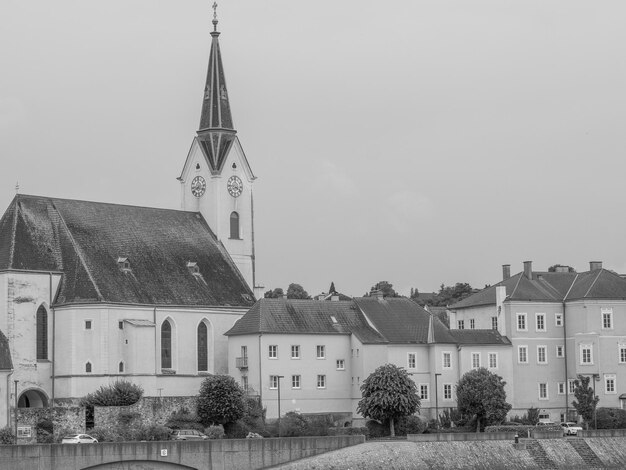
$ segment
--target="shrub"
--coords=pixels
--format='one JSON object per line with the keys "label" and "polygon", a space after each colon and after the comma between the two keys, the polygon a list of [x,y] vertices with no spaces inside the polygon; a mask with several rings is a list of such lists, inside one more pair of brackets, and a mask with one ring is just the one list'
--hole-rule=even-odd
{"label": "shrub", "polygon": [[333,436],[352,435],[363,435],[367,438],[370,438],[370,433],[369,428],[365,427],[337,427],[335,428],[331,428],[327,431],[329,431],[329,435]]}
{"label": "shrub", "polygon": [[12,429],[8,426],[1,429],[0,430],[0,444],[14,444],[15,442],[15,436]]}
{"label": "shrub", "polygon": [[422,434],[427,427],[427,423],[418,417],[419,416],[412,415],[410,416],[405,416],[398,419],[396,426],[396,435],[404,436],[408,434]]}
{"label": "shrub", "polygon": [[143,388],[126,380],[117,380],[114,384],[106,386],[104,385],[94,392],[89,394],[81,400],[81,406],[128,406],[134,404],[142,398],[143,394]]}
{"label": "shrub", "polygon": [[606,408],[603,407],[596,410],[597,429],[617,429],[626,428],[626,411],[618,408]]}
{"label": "shrub", "polygon": [[446,429],[447,429],[451,428],[452,424],[451,413],[450,409],[444,409],[442,413],[439,415],[439,419],[440,427]]}
{"label": "shrub", "polygon": [[319,415],[305,416],[306,425],[305,436],[328,436],[330,428],[335,427],[331,416],[326,414],[323,415]]}
{"label": "shrub", "polygon": [[249,431],[263,435],[268,435],[265,422],[266,410],[258,399],[250,397],[248,397],[244,400],[245,404],[244,416],[241,419]]}
{"label": "shrub", "polygon": [[37,442],[40,443],[54,443],[53,424],[51,420],[47,419],[42,419],[38,421],[35,427]]}
{"label": "shrub", "polygon": [[200,431],[203,431],[205,427],[200,423],[198,417],[194,414],[190,412],[187,408],[183,407],[178,410],[172,413],[164,425],[171,429],[192,429]]}
{"label": "shrub", "polygon": [[280,421],[280,435],[283,437],[292,437],[308,435],[306,433],[308,424],[306,419],[302,414],[293,411],[286,413]]}
{"label": "shrub", "polygon": [[[89,433],[92,437],[96,438],[100,442],[119,442],[123,441],[128,440],[120,431],[120,427],[112,425],[105,425],[103,426],[97,426],[91,429]],[[59,441],[64,437],[61,434],[58,439]]]}
{"label": "shrub", "polygon": [[225,436],[225,431],[223,426],[221,425],[211,425],[204,430],[204,434],[210,439],[223,439]]}
{"label": "shrub", "polygon": [[199,393],[196,412],[201,423],[206,426],[213,424],[225,424],[235,422],[243,417],[246,407],[243,389],[235,382],[234,378],[227,375],[213,375],[208,377],[202,382]]}
{"label": "shrub", "polygon": [[469,420],[467,416],[466,416],[456,408],[452,408],[451,410],[450,408],[450,418],[452,422],[455,426],[461,427],[465,426],[468,422]]}
{"label": "shrub", "polygon": [[136,441],[159,441],[168,440],[170,435],[170,429],[162,425],[155,423],[149,424],[141,424],[138,426],[131,428],[129,438]]}
{"label": "shrub", "polygon": [[369,436],[372,438],[377,438],[389,436],[390,434],[389,426],[387,426],[374,420],[370,420],[366,422],[366,427],[369,431]]}
{"label": "shrub", "polygon": [[245,423],[241,420],[237,420],[237,421],[224,424],[225,437],[232,439],[240,439],[245,438],[250,431]]}

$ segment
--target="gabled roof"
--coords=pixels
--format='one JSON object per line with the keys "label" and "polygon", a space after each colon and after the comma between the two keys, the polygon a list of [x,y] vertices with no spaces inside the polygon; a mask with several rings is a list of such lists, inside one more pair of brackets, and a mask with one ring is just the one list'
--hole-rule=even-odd
{"label": "gabled roof", "polygon": [[0,370],[13,370],[13,366],[12,361],[10,349],[8,340],[2,331],[0,331]]}
{"label": "gabled roof", "polygon": [[506,287],[507,299],[513,301],[558,302],[585,299],[626,299],[626,280],[615,273],[601,268],[577,274],[572,272],[533,272],[531,280],[522,272],[468,297],[449,307],[452,310],[490,305],[496,305],[496,287],[501,286]]}
{"label": "gabled roof", "polygon": [[487,344],[494,345],[498,344],[507,345],[511,344],[510,340],[506,337],[501,336],[497,330],[489,329],[462,329],[464,330],[455,329],[450,331],[450,334],[454,337],[457,343],[461,345],[472,345]]}
{"label": "gabled roof", "polygon": [[[0,221],[0,270],[58,271],[64,273],[55,304],[107,302],[158,305],[199,306],[252,306],[253,294],[221,243],[219,243],[200,213],[22,195],[17,195]],[[202,275],[202,280],[190,273],[186,266],[187,261],[196,261]],[[131,270],[122,270],[118,265],[118,257],[128,258]]]}
{"label": "gabled roof", "polygon": [[253,307],[225,334],[229,336],[264,333],[269,334],[341,334],[345,335],[354,334],[363,343],[385,342],[384,338],[369,326],[353,302],[349,301],[325,301],[290,299],[271,299],[266,298],[258,300]]}

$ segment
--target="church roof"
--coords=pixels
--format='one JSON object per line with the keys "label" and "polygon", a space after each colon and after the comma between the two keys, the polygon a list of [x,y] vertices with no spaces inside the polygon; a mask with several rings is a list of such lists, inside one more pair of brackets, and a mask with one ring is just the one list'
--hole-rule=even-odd
{"label": "church roof", "polygon": [[13,366],[9,344],[8,340],[2,331],[0,331],[0,370],[13,370]]}
{"label": "church roof", "polygon": [[[64,273],[55,304],[107,302],[158,305],[187,306],[252,306],[253,294],[221,243],[219,243],[200,213],[34,196],[17,195],[0,221],[0,270],[56,271]],[[197,263],[199,274],[193,274],[187,266],[188,261]]]}

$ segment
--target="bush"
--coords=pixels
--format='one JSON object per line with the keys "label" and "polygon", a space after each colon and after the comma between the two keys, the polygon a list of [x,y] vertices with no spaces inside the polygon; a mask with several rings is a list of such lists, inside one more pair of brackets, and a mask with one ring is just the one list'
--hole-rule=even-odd
{"label": "bush", "polygon": [[[97,426],[93,428],[89,431],[89,434],[100,442],[119,442],[128,440],[120,431],[120,426],[106,425],[104,426]],[[63,434],[58,437],[58,442],[63,438]]]}
{"label": "bush", "polygon": [[308,424],[305,417],[301,414],[293,411],[286,413],[284,417],[280,421],[280,436],[285,437],[290,437],[305,436]]}
{"label": "bush", "polygon": [[333,436],[354,435],[363,435],[367,438],[370,438],[370,433],[369,428],[365,427],[337,427],[328,429],[329,435]]}
{"label": "bush", "polygon": [[626,428],[626,411],[618,408],[605,408],[604,407],[596,409],[597,429],[617,429]]}
{"label": "bush", "polygon": [[8,426],[1,429],[0,430],[0,444],[8,445],[9,444],[14,444],[15,442],[15,436],[12,429]]}
{"label": "bush", "polygon": [[54,443],[53,424],[51,420],[47,419],[43,419],[38,421],[35,427],[37,442],[40,443]]}
{"label": "bush", "polygon": [[412,415],[402,417],[397,420],[396,429],[396,435],[404,436],[408,434],[422,434],[427,427],[427,423],[418,417],[419,416]]}
{"label": "bush", "polygon": [[223,426],[221,425],[213,425],[208,427],[204,430],[204,434],[210,439],[223,439],[225,436],[225,431]]}
{"label": "bush", "polygon": [[106,386],[104,385],[94,392],[89,394],[81,400],[81,406],[128,406],[136,403],[143,397],[143,387],[124,380],[117,380],[114,384]]}
{"label": "bush", "polygon": [[241,439],[245,438],[250,431],[247,426],[243,420],[237,420],[237,421],[224,424],[225,437],[231,439]]}
{"label": "bush", "polygon": [[[526,436],[528,431],[531,431],[537,428],[535,426],[527,425],[506,425],[505,424],[501,425],[485,426],[485,432],[513,432]],[[547,431],[548,426],[545,426]]]}
{"label": "bush", "polygon": [[140,441],[160,441],[169,440],[170,436],[170,429],[162,425],[154,423],[149,424],[141,424],[138,426],[130,428],[129,440]]}
{"label": "bush", "polygon": [[370,438],[379,438],[389,436],[390,434],[389,426],[387,426],[374,420],[368,420],[365,427],[369,430],[369,434]]}
{"label": "bush", "polygon": [[225,375],[213,375],[208,377],[202,382],[199,393],[196,412],[201,423],[206,426],[213,424],[224,424],[236,422],[244,416],[246,408],[246,403],[243,389],[239,386],[231,376]]}
{"label": "bush", "polygon": [[258,434],[267,436],[268,434],[265,421],[266,411],[259,399],[248,397],[245,400],[245,408],[243,417],[241,419],[245,425],[249,432],[253,432]]}
{"label": "bush", "polygon": [[205,428],[199,421],[198,417],[194,414],[190,412],[187,408],[183,407],[178,410],[172,413],[168,419],[165,423],[165,426],[171,429],[192,429],[200,431],[203,431]]}
{"label": "bush", "polygon": [[452,422],[451,413],[450,409],[444,409],[442,413],[439,415],[439,419],[440,427],[446,429],[448,429],[452,427]]}

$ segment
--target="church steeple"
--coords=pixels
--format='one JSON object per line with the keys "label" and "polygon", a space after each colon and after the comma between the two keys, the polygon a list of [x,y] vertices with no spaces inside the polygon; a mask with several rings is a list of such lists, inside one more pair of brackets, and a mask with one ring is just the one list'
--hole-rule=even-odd
{"label": "church steeple", "polygon": [[199,128],[197,132],[198,139],[214,173],[220,173],[224,162],[233,143],[236,132],[233,124],[218,38],[220,34],[217,30],[218,22],[216,12],[217,4],[213,3],[214,13],[212,24],[214,29],[211,33],[212,39],[206,82],[204,90],[203,101]]}

